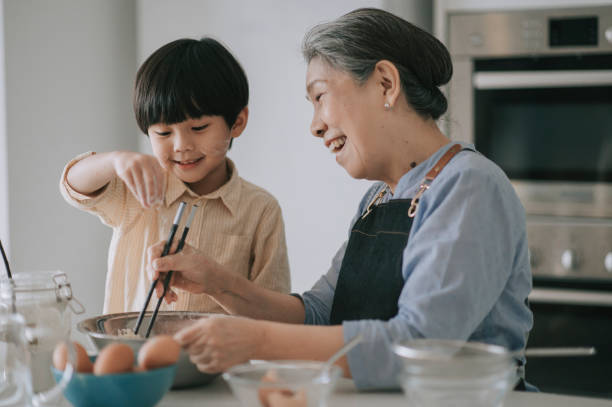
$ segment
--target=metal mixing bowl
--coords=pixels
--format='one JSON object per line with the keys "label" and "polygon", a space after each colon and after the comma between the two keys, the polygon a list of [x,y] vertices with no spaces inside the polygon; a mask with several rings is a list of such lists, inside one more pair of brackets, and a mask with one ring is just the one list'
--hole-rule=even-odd
{"label": "metal mixing bowl", "polygon": [[[146,313],[137,337],[126,336],[126,332],[133,332],[139,313],[135,312],[110,314],[93,317],[82,321],[77,324],[77,329],[88,336],[98,350],[111,343],[118,342],[128,344],[136,354],[145,341],[144,335],[149,325],[151,312]],[[180,311],[160,311],[157,316],[150,337],[161,334],[172,335],[181,329],[191,324],[198,319],[205,318],[211,315],[207,313]],[[182,350],[177,363],[177,369],[172,388],[189,387],[208,383],[220,374],[201,373],[190,360],[187,353]]]}

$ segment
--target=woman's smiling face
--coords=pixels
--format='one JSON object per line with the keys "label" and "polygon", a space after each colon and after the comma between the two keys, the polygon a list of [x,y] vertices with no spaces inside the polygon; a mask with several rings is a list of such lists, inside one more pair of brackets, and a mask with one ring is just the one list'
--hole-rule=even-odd
{"label": "woman's smiling face", "polygon": [[314,105],[314,111],[311,126],[311,132],[316,137],[321,137],[325,145],[335,156],[337,162],[354,178],[371,178],[376,175],[372,172],[380,159],[380,142],[375,135],[381,130],[379,123],[383,123],[377,115],[384,104],[383,94],[371,78],[362,85],[358,84],[349,74],[335,69],[319,57],[315,57],[309,62],[306,78],[307,99]]}

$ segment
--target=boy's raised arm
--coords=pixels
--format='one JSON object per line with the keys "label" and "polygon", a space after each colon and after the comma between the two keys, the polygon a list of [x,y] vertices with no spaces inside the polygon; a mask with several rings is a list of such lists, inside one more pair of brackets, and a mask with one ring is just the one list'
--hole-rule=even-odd
{"label": "boy's raised arm", "polygon": [[94,195],[110,181],[115,175],[112,160],[113,152],[94,154],[79,161],[72,166],[66,175],[67,181],[74,190],[85,195]]}
{"label": "boy's raised arm", "polygon": [[116,176],[121,178],[136,199],[146,208],[154,206],[162,202],[165,187],[166,177],[162,168],[155,157],[138,153],[126,151],[114,151],[98,154],[94,154],[74,164],[69,170],[66,176],[68,182],[73,189],[81,194],[94,196]]}

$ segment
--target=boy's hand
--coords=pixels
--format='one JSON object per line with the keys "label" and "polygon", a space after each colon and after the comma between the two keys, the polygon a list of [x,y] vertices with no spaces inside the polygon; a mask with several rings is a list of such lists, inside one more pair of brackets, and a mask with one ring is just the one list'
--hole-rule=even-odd
{"label": "boy's hand", "polygon": [[[189,244],[185,244],[181,252],[161,257],[166,241],[162,241],[149,247],[147,251],[147,270],[152,281],[159,278],[160,282],[155,286],[158,298],[163,294],[163,282],[167,272],[173,270],[172,279],[165,297],[166,302],[170,303],[177,300],[177,294],[170,288],[174,287],[198,294],[204,293],[212,295],[222,290],[222,284],[231,273],[223,270],[223,266],[206,256]],[[176,249],[176,244],[171,248],[170,253],[174,253]],[[222,276],[226,276],[224,280]]]}
{"label": "boy's hand", "polygon": [[125,151],[119,151],[115,153],[112,161],[114,170],[116,174],[126,185],[133,195],[145,209],[161,205],[164,195],[166,187],[166,176],[164,170],[161,166],[156,158],[152,156],[138,153]]}

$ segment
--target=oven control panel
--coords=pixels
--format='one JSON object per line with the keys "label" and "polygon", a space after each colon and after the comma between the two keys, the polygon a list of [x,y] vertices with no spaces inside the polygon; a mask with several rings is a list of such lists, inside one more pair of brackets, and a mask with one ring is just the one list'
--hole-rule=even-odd
{"label": "oven control panel", "polygon": [[612,7],[605,5],[600,7],[567,8],[489,11],[466,13],[453,13],[449,14],[448,41],[449,49],[454,57],[465,56],[482,57],[544,54],[569,54],[587,52],[609,52],[612,48]]}
{"label": "oven control panel", "polygon": [[529,250],[532,272],[533,276],[550,277],[557,277],[561,279],[606,280],[612,281],[612,219],[601,220],[565,219],[561,220],[555,217],[542,217],[534,219],[528,219],[527,228]]}

